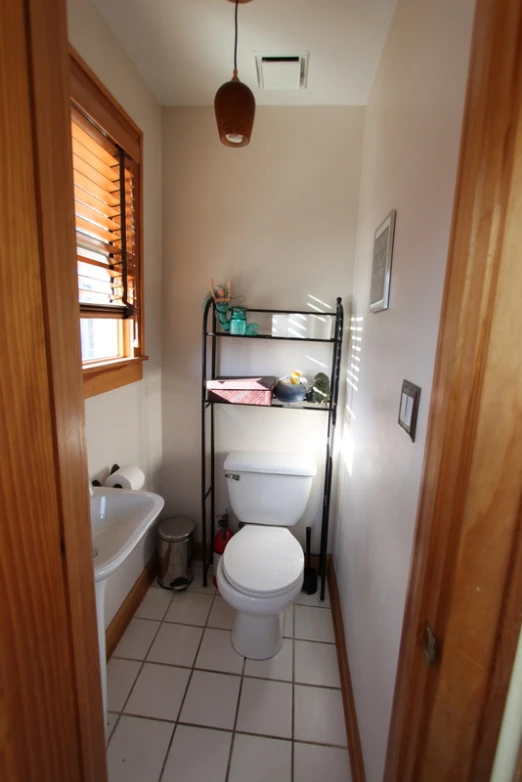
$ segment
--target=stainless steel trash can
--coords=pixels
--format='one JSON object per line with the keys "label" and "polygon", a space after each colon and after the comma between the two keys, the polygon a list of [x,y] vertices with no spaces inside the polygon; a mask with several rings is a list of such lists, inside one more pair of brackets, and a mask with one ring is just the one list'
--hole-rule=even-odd
{"label": "stainless steel trash can", "polygon": [[192,563],[193,551],[194,524],[191,520],[180,517],[163,520],[158,526],[158,541],[159,569],[158,582],[162,587],[179,591],[185,590],[193,579],[193,567]]}

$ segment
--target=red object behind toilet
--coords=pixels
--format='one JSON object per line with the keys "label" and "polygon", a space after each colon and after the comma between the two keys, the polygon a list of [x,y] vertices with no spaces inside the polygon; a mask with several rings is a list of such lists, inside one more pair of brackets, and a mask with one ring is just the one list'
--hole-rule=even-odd
{"label": "red object behind toilet", "polygon": [[213,583],[217,588],[217,570],[220,559],[225,550],[226,547],[233,534],[228,525],[228,510],[222,515],[218,517],[218,522],[219,528],[214,537],[213,542]]}

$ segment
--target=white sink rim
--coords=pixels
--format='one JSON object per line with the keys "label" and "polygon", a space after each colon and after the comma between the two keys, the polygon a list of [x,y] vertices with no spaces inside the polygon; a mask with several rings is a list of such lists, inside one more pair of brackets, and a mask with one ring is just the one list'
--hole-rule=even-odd
{"label": "white sink rim", "polygon": [[[104,581],[118,569],[137,546],[156,519],[164,506],[164,499],[160,496],[151,492],[141,491],[135,491],[127,489],[116,489],[105,487],[95,487],[93,491],[92,499],[104,496],[114,498],[117,504],[119,498],[129,506],[136,500],[136,505],[143,505],[143,500],[150,500],[146,505],[146,512],[139,514],[129,536],[108,559],[100,561],[104,564],[97,564],[95,556],[93,560],[95,582]],[[93,548],[97,549],[97,538],[101,533],[110,534],[111,529],[117,532],[116,528],[123,519],[110,521],[97,531],[101,523],[93,520],[91,516]]]}

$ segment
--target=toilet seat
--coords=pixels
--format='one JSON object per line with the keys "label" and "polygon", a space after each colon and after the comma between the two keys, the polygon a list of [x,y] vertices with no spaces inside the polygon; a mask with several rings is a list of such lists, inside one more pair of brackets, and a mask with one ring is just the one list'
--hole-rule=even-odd
{"label": "toilet seat", "polygon": [[228,582],[241,593],[254,597],[275,597],[290,591],[303,580],[304,555],[300,544],[287,528],[258,525],[247,525],[231,538],[226,548],[222,559],[224,574]]}

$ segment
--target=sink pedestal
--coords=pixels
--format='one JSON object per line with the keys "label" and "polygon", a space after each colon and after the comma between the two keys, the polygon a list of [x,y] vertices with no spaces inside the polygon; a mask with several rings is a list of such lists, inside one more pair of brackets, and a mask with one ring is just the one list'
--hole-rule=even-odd
{"label": "sink pedestal", "polygon": [[97,623],[100,667],[104,721],[105,734],[107,739],[107,722],[108,718],[107,705],[107,672],[106,649],[105,622],[104,616],[105,614],[105,596],[107,579],[95,583],[96,606],[97,614]]}

